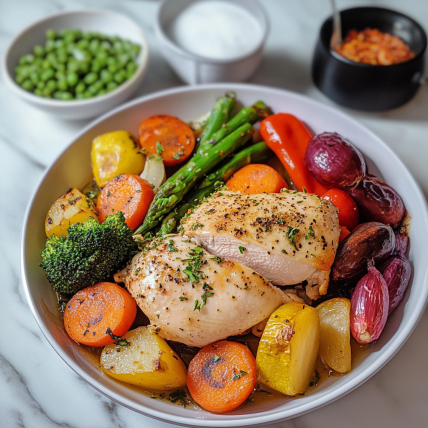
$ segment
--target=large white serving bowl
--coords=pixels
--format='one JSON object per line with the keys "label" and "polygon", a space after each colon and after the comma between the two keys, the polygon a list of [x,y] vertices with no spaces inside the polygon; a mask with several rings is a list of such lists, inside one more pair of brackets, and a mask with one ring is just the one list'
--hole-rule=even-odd
{"label": "large white serving bowl", "polygon": [[[100,10],[73,10],[53,14],[43,18],[20,32],[12,41],[7,49],[2,61],[1,68],[7,86],[16,94],[29,104],[53,116],[64,119],[77,119],[92,118],[106,112],[127,100],[138,88],[145,74],[148,62],[148,45],[145,37],[141,29],[136,23],[124,16],[113,12]],[[17,65],[20,57],[25,54],[32,53],[33,47],[38,44],[44,45],[46,30],[51,29],[58,30],[76,28],[85,31],[98,32],[104,35],[117,36],[125,40],[129,40],[140,45],[140,53],[136,59],[139,66],[131,78],[120,85],[114,90],[104,95],[82,100],[60,100],[38,96],[24,89],[15,82],[15,74],[14,69]]]}
{"label": "large white serving bowl", "polygon": [[[99,391],[124,406],[151,417],[179,424],[218,427],[262,425],[298,416],[327,404],[350,392],[372,376],[391,359],[410,336],[424,309],[428,292],[428,214],[425,199],[411,175],[400,160],[383,141],[363,126],[345,114],[298,94],[267,87],[241,84],[212,84],[167,90],[140,98],[118,108],[98,119],[84,129],[59,156],[43,177],[29,205],[22,237],[22,271],[28,303],[43,333],[60,357],[77,373]],[[91,173],[90,152],[92,139],[97,135],[119,129],[125,129],[137,134],[140,121],[154,114],[176,115],[184,120],[195,118],[210,110],[216,98],[229,91],[235,91],[239,100],[247,106],[262,98],[276,112],[290,112],[306,122],[313,132],[335,131],[346,137],[360,149],[367,158],[370,170],[380,175],[400,193],[412,218],[410,260],[414,269],[413,281],[402,302],[391,316],[380,338],[361,359],[355,363],[351,372],[345,376],[330,378],[300,398],[275,401],[225,414],[214,414],[191,408],[184,408],[164,401],[150,399],[147,395],[114,380],[103,373],[85,352],[84,348],[70,340],[63,328],[57,308],[57,302],[43,271],[38,265],[45,242],[44,222],[46,214],[53,201],[71,186],[81,188],[87,181]]]}

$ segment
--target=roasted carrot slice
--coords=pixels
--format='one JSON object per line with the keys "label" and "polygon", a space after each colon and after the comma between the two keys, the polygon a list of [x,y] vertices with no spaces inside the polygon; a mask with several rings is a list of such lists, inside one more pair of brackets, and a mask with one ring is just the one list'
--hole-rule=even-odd
{"label": "roasted carrot slice", "polygon": [[161,156],[166,166],[174,166],[179,164],[186,160],[191,154],[195,146],[195,137],[191,128],[185,123],[179,119],[173,116],[163,115],[155,115],[141,122],[139,129],[140,143],[141,147],[151,154],[157,154]]}
{"label": "roasted carrot slice", "polygon": [[190,363],[188,369],[187,385],[192,398],[201,406],[210,412],[223,413],[233,410],[245,401],[253,390],[256,383],[256,364],[255,359],[248,347],[240,343],[228,341],[221,341],[206,346],[200,350]]}
{"label": "roasted carrot slice", "polygon": [[136,175],[130,175],[122,174],[109,182],[100,193],[97,202],[97,208],[99,215],[99,220],[102,224],[106,217],[121,210],[124,215],[126,223],[130,229],[136,229],[142,223],[150,205],[154,197],[154,192],[149,182]]}
{"label": "roasted carrot slice", "polygon": [[272,193],[278,193],[283,188],[288,188],[288,187],[285,181],[277,171],[268,165],[260,164],[249,164],[233,174],[226,183],[228,190],[239,191],[245,194]]}
{"label": "roasted carrot slice", "polygon": [[115,339],[114,336],[120,337],[128,331],[132,324],[136,316],[137,309],[136,302],[127,291],[114,283],[104,282],[82,289],[73,296],[67,304],[64,314],[64,322],[65,330],[72,339],[79,343],[95,347],[99,347],[114,343]]}

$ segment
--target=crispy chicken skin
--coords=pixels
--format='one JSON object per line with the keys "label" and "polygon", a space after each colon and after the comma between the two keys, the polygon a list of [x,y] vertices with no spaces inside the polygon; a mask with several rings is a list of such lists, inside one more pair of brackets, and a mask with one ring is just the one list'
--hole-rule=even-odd
{"label": "crispy chicken skin", "polygon": [[278,285],[292,285],[307,281],[306,293],[312,300],[327,292],[330,270],[334,260],[339,241],[340,231],[337,210],[331,202],[312,194],[291,191],[287,193],[245,195],[231,192],[219,192],[197,207],[190,215],[186,215],[182,222],[182,230],[185,235],[189,236],[214,255],[241,263],[259,273]]}
{"label": "crispy chicken skin", "polygon": [[281,305],[289,301],[304,302],[292,291],[282,292],[259,274],[237,262],[219,260],[185,237],[177,235],[170,235],[152,242],[150,246],[134,257],[130,265],[114,277],[116,281],[125,283],[126,287],[139,306],[157,329],[159,335],[166,339],[183,343],[187,345],[201,347],[230,336],[237,335],[262,321]]}

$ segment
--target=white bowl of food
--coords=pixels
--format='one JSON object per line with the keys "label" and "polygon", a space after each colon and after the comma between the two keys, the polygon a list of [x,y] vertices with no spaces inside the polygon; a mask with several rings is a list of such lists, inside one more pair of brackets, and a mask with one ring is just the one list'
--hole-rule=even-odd
{"label": "white bowl of food", "polygon": [[255,72],[261,60],[263,48],[268,33],[269,25],[267,16],[262,6],[255,0],[212,1],[198,2],[191,0],[166,0],[160,6],[155,23],[155,29],[161,50],[166,60],[182,80],[189,84],[211,83],[228,81],[245,81]]}
{"label": "white bowl of food", "polygon": [[[148,55],[148,47],[146,39],[140,27],[131,20],[119,14],[107,11],[95,10],[78,10],[62,12],[47,16],[26,28],[15,37],[7,49],[2,61],[2,73],[9,88],[29,104],[56,117],[67,119],[82,119],[98,116],[128,99],[136,90],[142,81],[147,67]],[[62,35],[62,30],[71,30],[68,35]],[[49,38],[46,34],[50,29]]]}
{"label": "white bowl of food", "polygon": [[[43,177],[29,205],[22,238],[22,272],[27,300],[42,332],[60,357],[77,373],[97,390],[116,402],[145,415],[173,423],[191,426],[215,427],[264,425],[298,416],[327,404],[350,392],[370,378],[394,356],[409,337],[424,310],[428,294],[427,265],[428,250],[426,244],[428,237],[426,226],[428,219],[426,201],[411,175],[391,149],[370,131],[346,115],[301,95],[268,87],[230,83],[205,85],[189,88],[177,88],[142,97],[116,109],[93,122],[83,130],[58,157]],[[379,338],[361,352],[353,353],[351,371],[340,376],[325,375],[303,394],[292,397],[265,389],[269,394],[256,392],[243,404],[231,411],[220,413],[218,409],[210,412],[190,399],[189,392],[175,393],[174,386],[163,384],[164,391],[160,393],[123,382],[129,378],[118,376],[114,364],[105,366],[106,359],[101,360],[104,370],[100,366],[99,352],[89,347],[76,344],[68,335],[69,325],[63,322],[58,307],[58,299],[39,264],[41,260],[40,253],[46,245],[45,225],[52,225],[47,214],[54,201],[69,188],[83,189],[92,175],[90,154],[93,140],[99,136],[119,130],[127,130],[131,149],[139,151],[136,141],[134,147],[132,134],[137,135],[142,120],[144,133],[155,120],[164,120],[165,115],[175,116],[185,121],[192,120],[211,110],[217,98],[235,90],[238,99],[243,105],[250,106],[260,99],[276,113],[290,113],[300,119],[316,134],[331,131],[346,137],[364,156],[368,166],[368,172],[382,178],[400,194],[411,218],[409,234],[411,245],[407,257],[413,268],[413,276],[401,302],[391,314]],[[151,257],[170,257],[168,264],[190,263],[182,257],[172,257],[186,251],[197,258],[199,253],[206,255],[207,247],[212,255],[199,267],[193,263],[193,274],[200,274],[205,265],[222,274],[222,278],[215,280],[213,271],[206,271],[207,275],[203,282],[191,281],[183,275],[183,281],[173,279],[180,274],[164,275],[161,283],[166,292],[155,285],[158,278],[146,274],[148,288],[133,290],[132,283],[144,286],[140,276],[146,268],[143,254],[139,254],[139,268],[134,264],[120,275],[135,275],[125,278],[126,286],[157,330],[153,332],[157,338],[178,339],[190,345],[202,346],[241,332],[253,323],[258,310],[272,312],[281,304],[272,293],[273,285],[267,284],[261,275],[251,281],[263,281],[252,289],[253,284],[232,284],[233,291],[227,288],[230,279],[234,278],[237,261],[228,267],[221,259],[221,251],[213,249],[208,241],[200,240],[202,248],[194,251],[195,244],[182,237],[175,235],[144,250]],[[170,342],[177,353],[173,353],[167,345],[152,366],[154,372],[171,374],[183,392],[187,381],[193,397],[194,389],[190,380],[194,374],[188,374],[186,379],[182,363],[172,374],[168,366],[173,358],[189,361],[193,356],[187,347],[181,348]],[[183,226],[185,231],[198,239],[199,232],[208,231],[210,218],[223,208],[219,205],[200,205],[187,219]],[[293,243],[303,246],[322,238],[316,237],[321,230],[313,223],[306,236],[302,231],[285,235],[279,245],[288,251]],[[104,349],[103,356],[108,351],[116,360],[126,356],[129,349],[135,349],[136,338],[128,333],[122,339],[113,337],[114,344]],[[255,380],[255,373],[241,365],[236,373],[229,372],[228,382],[246,382],[248,378]],[[277,193],[276,198],[296,197],[295,205],[308,206],[314,197],[304,192]],[[332,213],[329,218],[335,225],[323,225],[328,240],[334,233],[332,246],[336,246],[339,234],[337,214]],[[257,209],[269,195],[245,196],[250,206],[240,211],[240,215]],[[253,249],[239,231],[234,231],[234,239],[242,239],[242,247],[231,256],[237,260]],[[214,382],[210,364],[221,363],[227,356],[215,350],[211,362],[205,362],[206,376]],[[254,349],[259,346],[257,337],[248,336],[234,336],[229,342],[244,342]],[[200,167],[205,169],[205,151],[217,148],[214,137],[201,146]],[[168,152],[170,146],[157,140],[154,144],[154,160]],[[92,321],[82,325],[81,339],[93,337]],[[185,316],[201,322],[201,328],[185,330]],[[242,196],[226,197],[222,192],[215,194],[223,204]],[[279,361],[273,379],[280,379],[285,373]],[[221,391],[222,385],[215,385],[211,401],[215,403]],[[263,237],[271,233],[270,226],[279,227],[279,221],[263,227]],[[165,271],[167,265],[156,262],[151,269]],[[209,220],[201,225],[194,216],[197,212]],[[258,287],[263,287],[267,300],[262,297],[255,298]],[[301,338],[312,337],[312,344],[316,342],[316,337],[300,334],[296,326],[295,336]],[[241,310],[251,303],[254,310],[246,316]],[[302,309],[315,313],[308,303],[299,303]],[[222,323],[216,311],[221,308],[227,323]],[[384,294],[382,314],[389,309]],[[205,179],[210,180],[217,178],[214,169]],[[319,257],[323,249],[314,247],[314,256]],[[242,258],[239,270],[249,269]],[[294,350],[292,339],[281,336]],[[185,155],[179,149],[172,161]],[[68,204],[75,207],[77,198],[68,199]],[[175,299],[167,309],[164,299]],[[139,319],[132,328],[148,323]],[[270,268],[269,263],[259,266],[259,271]],[[225,214],[224,220],[235,211],[235,207]],[[257,355],[257,371],[263,369]],[[322,211],[332,211],[332,206],[327,204]],[[155,252],[164,249],[165,244],[169,249],[162,254]],[[198,168],[193,167],[187,170],[198,174]],[[216,199],[209,199],[205,204],[215,204]],[[237,138],[246,138],[245,133],[238,133]],[[266,380],[259,376],[259,381],[266,386]],[[183,399],[189,406],[178,406]],[[266,181],[258,180],[257,185],[265,185]],[[320,211],[317,218],[322,218],[326,214]],[[146,306],[146,296],[153,306]],[[168,324],[170,319],[176,319],[176,324]],[[110,191],[103,190],[105,196],[110,196]],[[191,145],[194,137],[187,135]],[[102,202],[98,215],[104,210]],[[234,306],[233,298],[241,304]],[[113,179],[114,185],[122,180]],[[218,147],[224,148],[222,139]],[[313,286],[323,295],[321,288]],[[356,236],[358,229],[349,236]],[[333,265],[333,273],[339,266]],[[239,319],[233,319],[235,311]],[[249,298],[242,297],[247,291]],[[277,163],[272,165],[280,171]],[[288,288],[287,293],[296,293]],[[216,305],[220,300],[224,306]],[[162,189],[156,194],[162,196]],[[205,206],[210,209],[201,212]],[[67,305],[72,306],[72,299]]]}

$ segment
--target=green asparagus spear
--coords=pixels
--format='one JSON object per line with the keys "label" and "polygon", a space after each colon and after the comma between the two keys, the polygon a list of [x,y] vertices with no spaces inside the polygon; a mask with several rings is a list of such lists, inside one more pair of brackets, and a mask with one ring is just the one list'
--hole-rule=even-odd
{"label": "green asparagus spear", "polygon": [[220,97],[216,102],[213,108],[202,133],[198,144],[198,148],[210,141],[214,133],[220,129],[229,119],[232,111],[236,104],[236,99],[227,93],[224,97]]}
{"label": "green asparagus spear", "polygon": [[237,129],[225,138],[218,142],[215,146],[205,149],[203,154],[197,154],[185,165],[181,168],[160,187],[154,199],[151,204],[143,224],[135,231],[135,234],[145,233],[155,227],[162,221],[163,217],[170,213],[173,209],[191,189],[195,182],[208,173],[225,158],[245,144],[250,139],[255,131],[250,123],[246,123]]}
{"label": "green asparagus spear", "polygon": [[229,121],[222,127],[212,135],[210,139],[203,145],[201,145],[195,153],[198,154],[202,154],[211,146],[216,144],[232,132],[247,122],[254,123],[272,114],[271,110],[266,105],[263,101],[257,101],[253,106],[247,107],[242,109]]}
{"label": "green asparagus spear", "polygon": [[222,162],[218,169],[204,178],[201,184],[187,196],[185,202],[171,213],[163,220],[159,235],[162,235],[174,232],[181,218],[191,209],[195,206],[203,199],[207,197],[224,184],[231,176],[234,172],[251,163],[266,161],[273,154],[264,142],[261,142],[245,148],[228,159]]}

